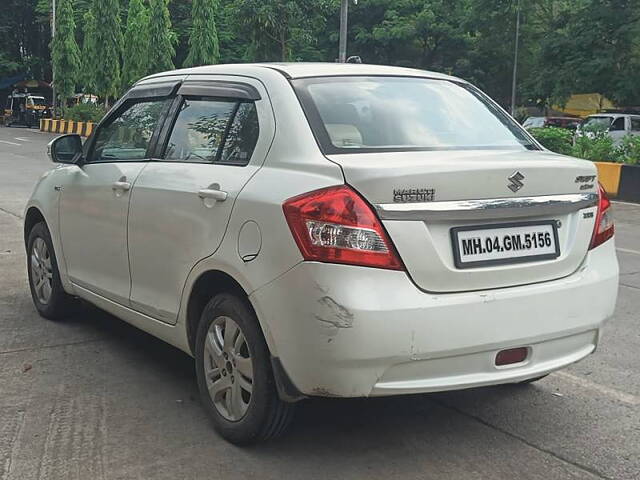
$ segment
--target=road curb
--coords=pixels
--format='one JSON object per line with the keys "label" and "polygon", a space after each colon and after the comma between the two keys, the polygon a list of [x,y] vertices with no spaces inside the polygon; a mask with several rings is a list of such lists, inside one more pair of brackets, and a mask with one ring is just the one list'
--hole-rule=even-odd
{"label": "road curb", "polygon": [[594,162],[598,171],[598,178],[608,195],[619,200],[637,203],[640,203],[640,166],[608,162]]}
{"label": "road curb", "polygon": [[96,123],[90,122],[79,122],[70,120],[58,119],[60,120],[50,119],[40,119],[40,131],[53,133],[72,134],[77,134],[86,137],[90,136]]}

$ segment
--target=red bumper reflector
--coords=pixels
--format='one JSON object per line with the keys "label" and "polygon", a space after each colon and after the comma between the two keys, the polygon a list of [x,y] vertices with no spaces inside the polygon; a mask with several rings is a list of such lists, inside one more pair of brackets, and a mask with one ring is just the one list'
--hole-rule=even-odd
{"label": "red bumper reflector", "polygon": [[495,363],[498,366],[513,364],[523,362],[527,358],[528,354],[528,347],[519,347],[517,348],[508,349],[500,351],[496,356]]}

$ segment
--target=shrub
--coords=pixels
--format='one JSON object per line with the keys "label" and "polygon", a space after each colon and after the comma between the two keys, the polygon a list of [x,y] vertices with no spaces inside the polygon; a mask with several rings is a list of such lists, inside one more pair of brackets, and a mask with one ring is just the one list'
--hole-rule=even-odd
{"label": "shrub", "polygon": [[616,162],[630,164],[640,164],[640,136],[625,136],[617,148],[606,130],[594,128],[585,130],[582,135],[577,135],[574,142],[572,133],[568,130],[552,127],[533,128],[528,131],[543,145],[551,151],[593,161]]}
{"label": "shrub", "polygon": [[571,154],[576,157],[594,161],[617,161],[617,153],[614,147],[613,140],[606,131],[598,130],[594,130],[582,135],[577,135]]}
{"label": "shrub", "polygon": [[621,145],[616,148],[616,161],[620,161],[629,164],[640,164],[640,136],[634,136],[628,135],[623,138]]}
{"label": "shrub", "polygon": [[572,155],[572,147],[573,135],[570,130],[554,127],[545,127],[543,128],[533,128],[528,131],[545,147],[554,152],[566,155]]}
{"label": "shrub", "polygon": [[66,109],[64,115],[65,119],[82,122],[99,122],[106,113],[103,106],[94,104],[78,104]]}

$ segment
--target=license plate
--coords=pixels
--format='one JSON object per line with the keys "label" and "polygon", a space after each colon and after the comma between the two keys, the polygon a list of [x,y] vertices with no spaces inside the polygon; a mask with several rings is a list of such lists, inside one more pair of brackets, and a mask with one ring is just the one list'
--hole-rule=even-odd
{"label": "license plate", "polygon": [[466,227],[456,227],[451,230],[455,267],[460,268],[479,267],[500,264],[518,263],[554,259],[560,255],[556,224],[552,220],[543,222],[526,222]]}

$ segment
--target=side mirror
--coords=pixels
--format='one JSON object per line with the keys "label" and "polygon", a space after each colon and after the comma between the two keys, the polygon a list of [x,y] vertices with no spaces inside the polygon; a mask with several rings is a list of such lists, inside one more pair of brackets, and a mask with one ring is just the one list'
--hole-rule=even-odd
{"label": "side mirror", "polygon": [[77,163],[78,158],[82,155],[82,141],[80,135],[74,134],[68,134],[56,138],[49,143],[47,148],[47,152],[52,162],[57,163],[72,164]]}

